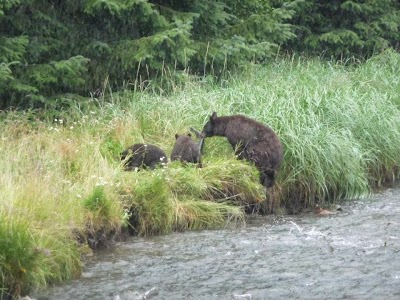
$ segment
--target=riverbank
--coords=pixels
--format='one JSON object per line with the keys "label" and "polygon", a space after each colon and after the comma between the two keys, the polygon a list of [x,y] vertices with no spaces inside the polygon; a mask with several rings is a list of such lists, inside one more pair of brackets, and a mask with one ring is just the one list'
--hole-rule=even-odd
{"label": "riverbank", "polygon": [[79,276],[82,269],[81,257],[88,249],[88,245],[94,246],[102,237],[117,234],[132,225],[134,234],[143,235],[166,234],[173,231],[194,230],[223,227],[228,223],[244,223],[242,204],[257,203],[264,199],[264,191],[258,182],[258,174],[254,167],[236,159],[230,146],[223,138],[206,139],[203,169],[171,162],[167,167],[153,171],[123,172],[118,155],[126,146],[141,142],[159,145],[169,155],[173,146],[175,133],[186,133],[191,125],[200,130],[212,111],[222,115],[241,113],[267,124],[277,132],[284,146],[284,160],[274,188],[275,211],[279,213],[296,213],[305,208],[313,208],[316,202],[324,206],[340,199],[367,196],[373,187],[398,177],[400,138],[400,54],[388,51],[362,64],[350,66],[294,57],[286,60],[278,60],[265,67],[255,66],[244,73],[218,84],[191,79],[181,86],[175,86],[169,93],[148,88],[141,91],[106,94],[106,99],[93,99],[84,107],[71,105],[65,111],[42,114],[38,112],[9,112],[1,114],[0,137],[0,240],[5,242],[0,243],[0,293],[23,294],[31,290]]}
{"label": "riverbank", "polygon": [[324,216],[313,214],[274,216],[256,216],[247,225],[237,229],[207,230],[196,232],[174,233],[167,236],[144,237],[131,239],[116,245],[113,249],[96,253],[86,265],[82,278],[30,295],[36,299],[64,299],[87,300],[102,294],[104,298],[135,299],[226,299],[376,299],[394,300],[400,297],[400,262],[397,258],[400,250],[400,240],[398,234],[398,225],[400,221],[400,182],[394,186],[373,194],[367,199],[346,201],[342,202],[342,210],[333,215]]}

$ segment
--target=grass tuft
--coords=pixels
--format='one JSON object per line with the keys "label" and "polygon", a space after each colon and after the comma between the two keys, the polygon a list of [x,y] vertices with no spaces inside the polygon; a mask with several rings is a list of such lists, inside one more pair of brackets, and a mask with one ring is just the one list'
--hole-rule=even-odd
{"label": "grass tuft", "polygon": [[[224,226],[230,223],[235,223],[242,220],[244,216],[241,206],[258,201],[263,197],[263,187],[256,181],[256,168],[232,158],[229,161],[231,168],[227,168],[226,161],[221,160],[203,168],[198,168],[194,165],[183,165],[179,162],[170,163],[167,167],[153,171],[144,171],[127,173],[122,175],[120,188],[125,207],[132,207],[132,217],[130,223],[133,224],[135,232],[140,235],[163,234],[168,233],[174,230],[216,228]],[[242,179],[235,178],[240,175]]]}

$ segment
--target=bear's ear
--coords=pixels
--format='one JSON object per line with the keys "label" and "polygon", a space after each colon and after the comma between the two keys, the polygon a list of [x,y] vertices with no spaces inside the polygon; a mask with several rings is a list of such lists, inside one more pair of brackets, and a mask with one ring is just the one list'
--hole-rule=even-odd
{"label": "bear's ear", "polygon": [[210,118],[210,122],[211,120],[213,122],[217,117],[217,113],[215,112],[213,112]]}
{"label": "bear's ear", "polygon": [[178,140],[179,134],[176,133],[175,136],[176,140],[177,138]]}
{"label": "bear's ear", "polygon": [[186,134],[190,137],[192,137],[191,133]]}

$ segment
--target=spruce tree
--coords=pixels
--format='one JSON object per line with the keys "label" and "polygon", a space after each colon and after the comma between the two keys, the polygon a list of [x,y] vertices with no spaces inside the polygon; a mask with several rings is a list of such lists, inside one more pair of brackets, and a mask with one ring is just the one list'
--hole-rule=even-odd
{"label": "spruce tree", "polygon": [[280,45],[294,38],[293,28],[289,21],[294,14],[297,1],[273,6],[267,1],[255,0],[237,1],[233,0],[217,1],[203,0],[195,1],[97,0],[48,1],[44,0],[4,0],[0,9],[0,110],[9,107],[29,108],[67,105],[72,93],[87,97],[97,90],[102,89],[106,81],[114,91],[138,80],[149,82],[167,73],[176,74],[184,70],[196,75],[220,75],[227,70],[233,70],[252,61],[262,61],[274,54]]}

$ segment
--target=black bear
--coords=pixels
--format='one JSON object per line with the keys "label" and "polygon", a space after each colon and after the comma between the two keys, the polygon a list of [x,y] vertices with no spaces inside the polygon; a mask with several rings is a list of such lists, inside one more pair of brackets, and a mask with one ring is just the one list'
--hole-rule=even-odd
{"label": "black bear", "polygon": [[200,168],[201,166],[201,154],[199,145],[191,137],[191,133],[184,135],[175,134],[176,141],[173,149],[171,153],[171,161],[178,160],[183,161],[181,162],[197,163]]}
{"label": "black bear", "polygon": [[224,116],[218,117],[214,111],[208,122],[204,125],[202,133],[203,137],[223,136],[227,138],[239,159],[245,159],[254,163],[260,173],[260,178],[261,184],[267,188],[272,187],[275,182],[276,173],[281,163],[283,155],[283,150],[281,142],[275,132],[267,126],[247,117],[240,115]]}
{"label": "black bear", "polygon": [[151,169],[155,169],[159,165],[165,164],[168,162],[166,153],[161,149],[155,145],[138,143],[133,145],[129,147],[121,153],[121,160],[124,161],[124,169],[127,171],[143,168],[144,170],[148,167]]}

